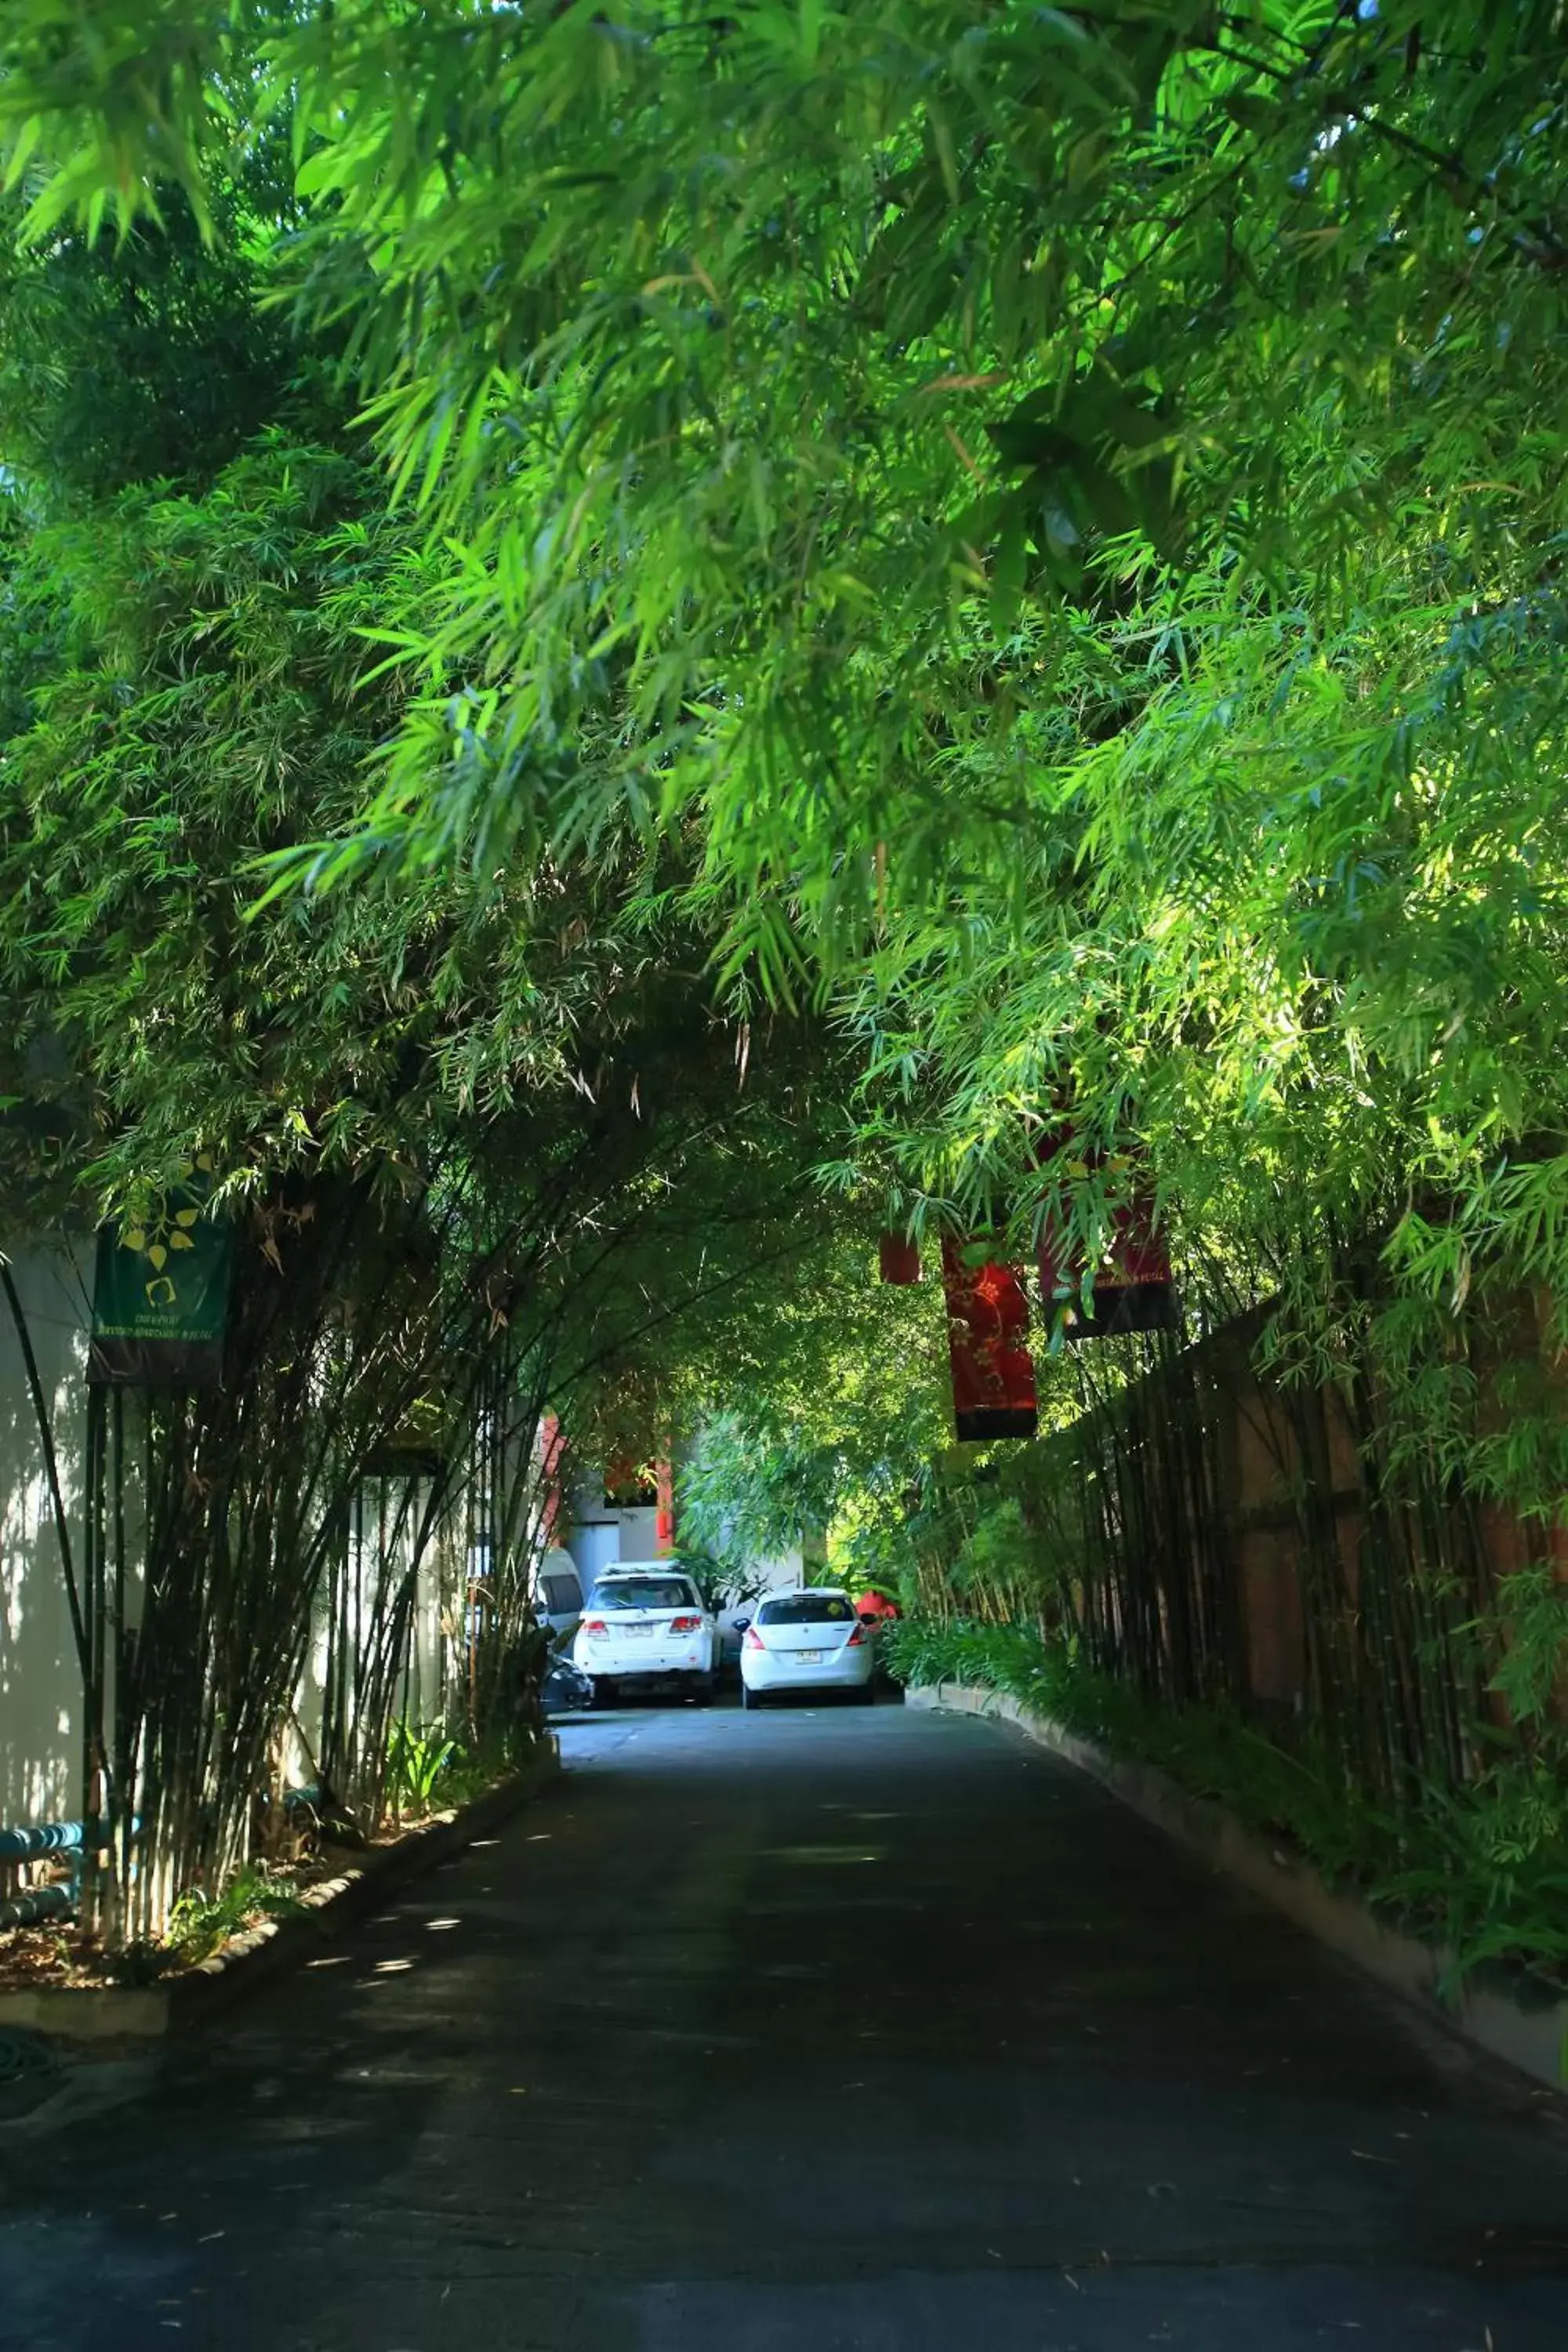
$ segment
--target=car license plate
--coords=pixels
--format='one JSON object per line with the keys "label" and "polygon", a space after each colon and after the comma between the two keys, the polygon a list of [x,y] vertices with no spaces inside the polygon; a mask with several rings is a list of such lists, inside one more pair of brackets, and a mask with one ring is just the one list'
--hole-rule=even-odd
{"label": "car license plate", "polygon": [[819,1663],[824,1654],[819,1650],[802,1650],[795,1654],[796,1663],[805,1664]]}
{"label": "car license plate", "polygon": [[651,1638],[657,1629],[653,1624],[641,1623],[629,1625],[624,1630],[628,1636],[639,1638]]}

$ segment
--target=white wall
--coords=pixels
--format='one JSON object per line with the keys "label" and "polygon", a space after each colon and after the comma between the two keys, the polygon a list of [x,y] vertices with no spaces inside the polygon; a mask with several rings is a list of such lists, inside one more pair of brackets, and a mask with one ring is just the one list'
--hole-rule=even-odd
{"label": "white wall", "polygon": [[785,1553],[758,1560],[754,1565],[754,1577],[761,1592],[798,1590],[805,1586],[807,1580],[804,1553],[798,1546]]}
{"label": "white wall", "polygon": [[[8,1306],[0,1299],[0,1824],[13,1826],[78,1817],[81,1802],[82,1691],[43,1450],[15,1325]],[[87,1242],[73,1250],[19,1249],[7,1254],[48,1406],[74,1559],[80,1574],[84,1542],[85,1373],[93,1245]]]}
{"label": "white wall", "polygon": [[583,1482],[566,1497],[557,1540],[571,1553],[586,1591],[598,1573],[620,1563],[651,1560],[658,1556],[657,1506],[618,1507],[604,1504],[602,1481],[595,1479]]}
{"label": "white wall", "polygon": [[[443,1719],[458,1694],[451,1685],[463,1649],[463,1585],[466,1572],[459,1515],[437,1524],[419,1560],[408,1651],[394,1712],[418,1725]],[[348,1633],[350,1677],[363,1630],[371,1625],[378,1581],[389,1587],[401,1580],[412,1564],[429,1491],[424,1479],[415,1479],[407,1509],[401,1508],[408,1481],[386,1475],[363,1480],[358,1510],[351,1515],[346,1564],[347,1591],[340,1593]],[[284,1776],[296,1785],[312,1783],[317,1777],[325,1709],[325,1684],[333,1637],[330,1616],[331,1584],[324,1577],[314,1605],[310,1643],[295,1706],[296,1732],[284,1749]]]}
{"label": "white wall", "polygon": [[[453,1520],[445,1520],[433,1532],[420,1564],[414,1613],[410,1659],[400,1704],[402,1713],[410,1720],[421,1724],[442,1717],[454,1696],[453,1677],[459,1670],[463,1646],[464,1606],[464,1570],[458,1528]],[[418,1506],[423,1508],[426,1497],[422,1491]]]}
{"label": "white wall", "polygon": [[585,1591],[602,1570],[617,1563],[620,1556],[618,1526],[611,1519],[594,1521],[575,1520],[563,1528],[560,1538],[563,1548],[570,1552]]}

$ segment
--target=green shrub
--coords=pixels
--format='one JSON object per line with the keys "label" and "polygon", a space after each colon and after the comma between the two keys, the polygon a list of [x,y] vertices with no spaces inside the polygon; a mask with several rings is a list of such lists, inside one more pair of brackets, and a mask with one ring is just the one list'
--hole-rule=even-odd
{"label": "green shrub", "polygon": [[395,1811],[423,1812],[432,1810],[439,1785],[463,1759],[463,1750],[440,1724],[418,1726],[402,1719],[393,1725],[388,1748],[388,1788]]}
{"label": "green shrub", "polygon": [[293,1883],[254,1864],[238,1871],[215,1896],[198,1888],[190,1889],[176,1901],[171,1913],[167,1948],[181,1964],[194,1966],[217,1953],[232,1937],[267,1918],[283,1916],[300,1909],[300,1897]]}

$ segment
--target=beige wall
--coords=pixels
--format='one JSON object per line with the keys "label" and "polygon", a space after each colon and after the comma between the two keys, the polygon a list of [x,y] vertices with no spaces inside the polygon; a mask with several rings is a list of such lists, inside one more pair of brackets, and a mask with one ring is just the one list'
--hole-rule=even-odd
{"label": "beige wall", "polygon": [[[44,1455],[10,1307],[0,1301],[0,1824],[17,1825],[77,1816],[80,1808],[81,1688]],[[85,1372],[92,1246],[87,1243],[73,1251],[18,1250],[8,1255],[52,1420],[56,1453],[79,1573],[83,1542],[83,1465],[86,1405]]]}

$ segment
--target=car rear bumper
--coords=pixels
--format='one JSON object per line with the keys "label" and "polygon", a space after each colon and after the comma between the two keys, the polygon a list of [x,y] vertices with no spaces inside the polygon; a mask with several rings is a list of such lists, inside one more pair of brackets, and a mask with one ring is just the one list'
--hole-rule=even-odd
{"label": "car rear bumper", "polygon": [[855,1651],[847,1657],[805,1665],[786,1664],[787,1654],[780,1658],[743,1652],[741,1668],[744,1684],[754,1692],[771,1695],[790,1690],[851,1690],[864,1688],[872,1681],[875,1662],[869,1652]]}
{"label": "car rear bumper", "polygon": [[676,1646],[640,1645],[624,1648],[612,1644],[582,1645],[574,1651],[574,1663],[591,1676],[621,1682],[672,1675],[706,1675],[714,1670],[710,1649],[701,1643],[683,1641]]}
{"label": "car rear bumper", "polygon": [[595,1683],[610,1683],[620,1688],[634,1688],[641,1685],[653,1686],[660,1684],[705,1682],[712,1678],[713,1667],[701,1658],[692,1659],[683,1656],[677,1660],[648,1659],[645,1656],[627,1664],[597,1661],[583,1669]]}
{"label": "car rear bumper", "polygon": [[596,1695],[598,1705],[613,1705],[643,1698],[687,1703],[703,1698],[713,1687],[709,1677],[688,1673],[641,1675],[617,1675],[600,1678]]}

